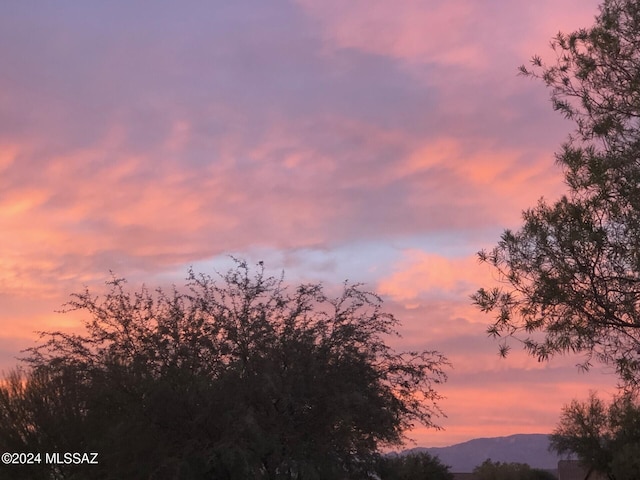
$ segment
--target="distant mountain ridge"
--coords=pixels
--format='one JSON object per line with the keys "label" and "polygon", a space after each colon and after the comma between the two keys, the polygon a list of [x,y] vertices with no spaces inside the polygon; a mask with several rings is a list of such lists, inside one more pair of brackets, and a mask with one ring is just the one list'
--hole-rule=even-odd
{"label": "distant mountain ridge", "polygon": [[432,455],[437,456],[445,464],[451,466],[451,471],[459,473],[472,472],[475,467],[489,458],[493,461],[526,463],[534,468],[553,470],[557,468],[558,459],[565,458],[549,451],[549,439],[547,434],[518,434],[510,436],[490,438],[480,438],[447,447],[416,448],[404,451],[403,454],[414,452],[426,451]]}

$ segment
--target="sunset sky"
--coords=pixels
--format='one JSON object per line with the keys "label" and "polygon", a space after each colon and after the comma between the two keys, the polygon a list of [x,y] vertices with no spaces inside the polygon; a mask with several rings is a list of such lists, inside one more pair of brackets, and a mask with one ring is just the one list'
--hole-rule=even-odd
{"label": "sunset sky", "polygon": [[494,246],[504,228],[518,228],[522,211],[542,198],[555,199],[566,189],[553,157],[573,126],[552,110],[544,84],[517,76],[517,67],[535,54],[552,59],[549,42],[554,33],[591,25],[599,3],[594,0],[419,0],[86,1],[1,2],[0,13],[0,369],[10,370],[23,348],[34,345],[37,330],[74,329],[79,318],[55,313],[71,294],[88,286],[99,294],[111,270],[135,287],[181,284],[190,266],[201,272],[226,269],[229,254],[264,263],[274,273],[285,269],[287,281],[318,280],[334,286],[346,279],[363,283],[383,295],[386,307],[402,320],[400,348],[438,349],[454,364],[440,404],[448,417],[440,420],[442,432],[417,428],[409,435],[421,446],[442,446],[478,437],[552,431],[563,405],[593,389],[613,393],[616,378],[599,368],[585,374],[574,367],[579,358],[561,358],[542,365],[518,352],[504,361],[497,356],[497,343],[484,333],[491,318],[473,308],[468,295],[495,281],[495,273],[476,261],[476,251]]}

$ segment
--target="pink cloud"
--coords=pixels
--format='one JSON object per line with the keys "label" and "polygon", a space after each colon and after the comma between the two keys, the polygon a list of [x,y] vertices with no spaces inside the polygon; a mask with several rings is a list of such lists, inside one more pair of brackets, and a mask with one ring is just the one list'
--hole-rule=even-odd
{"label": "pink cloud", "polygon": [[527,59],[543,45],[560,29],[568,30],[589,24],[596,12],[597,1],[566,0],[561,4],[547,0],[533,4],[518,2],[507,3],[494,1],[480,3],[468,0],[446,1],[411,0],[399,3],[377,2],[374,6],[365,0],[352,1],[346,4],[337,0],[321,2],[309,0],[297,0],[313,17],[319,19],[324,28],[326,42],[334,48],[352,48],[392,57],[413,63],[434,63],[478,71],[495,68],[497,54],[507,58],[524,54],[523,61]]}
{"label": "pink cloud", "polygon": [[325,24],[327,40],[340,48],[354,48],[378,54],[387,55],[411,61],[434,62],[450,64],[480,65],[486,61],[478,43],[470,43],[463,33],[469,30],[474,21],[474,13],[473,2],[462,1],[454,2],[413,0],[392,4],[380,2],[372,5],[364,0],[359,0],[345,4],[339,1],[315,2],[308,0],[297,1],[314,16],[320,19]]}
{"label": "pink cloud", "polygon": [[424,296],[432,298],[444,295],[464,296],[473,292],[476,286],[492,281],[491,276],[486,267],[479,265],[477,259],[473,257],[457,258],[450,258],[417,250],[409,250],[404,252],[403,257],[400,264],[392,275],[379,281],[378,289],[382,294],[391,296],[395,301],[412,302]]}

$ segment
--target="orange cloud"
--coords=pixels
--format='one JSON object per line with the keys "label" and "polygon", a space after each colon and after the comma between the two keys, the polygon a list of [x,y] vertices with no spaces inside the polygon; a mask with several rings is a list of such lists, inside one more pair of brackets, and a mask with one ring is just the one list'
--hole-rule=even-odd
{"label": "orange cloud", "polygon": [[403,258],[395,273],[388,277],[379,281],[378,288],[382,294],[391,296],[394,300],[406,302],[414,301],[423,295],[430,295],[451,294],[463,296],[474,291],[475,286],[491,280],[486,268],[478,264],[477,259],[473,257],[463,258],[450,258],[413,249],[403,251]]}
{"label": "orange cloud", "polygon": [[435,431],[419,427],[414,428],[410,434],[418,446],[445,446],[475,438],[503,436],[522,433],[551,433],[557,424],[562,407],[575,398],[583,398],[587,391],[595,389],[605,396],[615,393],[615,386],[612,377],[599,375],[596,371],[588,375],[580,375],[570,369],[548,372],[543,376],[520,373],[516,376],[481,375],[482,384],[474,383],[470,386],[465,386],[462,379],[456,379],[455,368],[448,383],[442,387],[441,391],[446,398],[441,403],[448,417],[440,421],[445,430]]}
{"label": "orange cloud", "polygon": [[[502,224],[508,225],[519,219],[521,210],[535,204],[542,195],[553,198],[560,195],[565,188],[562,179],[562,173],[550,161],[550,153],[546,150],[526,151],[502,147],[487,141],[475,141],[470,145],[450,137],[443,137],[417,147],[400,162],[396,174],[400,177],[415,178],[421,175],[444,176],[443,172],[448,172],[451,180],[457,187],[447,189],[444,194],[449,201],[473,205],[479,212],[483,212],[483,208],[497,216]],[[416,189],[412,201],[416,208],[425,203],[430,195],[433,199],[433,192]]]}

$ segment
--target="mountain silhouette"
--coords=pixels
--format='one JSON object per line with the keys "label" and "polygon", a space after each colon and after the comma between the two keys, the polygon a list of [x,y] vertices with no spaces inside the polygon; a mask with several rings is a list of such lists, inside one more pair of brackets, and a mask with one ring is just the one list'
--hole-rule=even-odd
{"label": "mountain silhouette", "polygon": [[452,472],[471,472],[478,465],[488,459],[493,461],[525,463],[534,468],[553,470],[557,469],[558,459],[565,458],[549,451],[549,439],[547,434],[517,434],[512,436],[489,438],[480,438],[446,447],[434,447],[428,448],[420,447],[404,451],[402,454],[425,451],[437,457],[445,464],[450,466]]}

